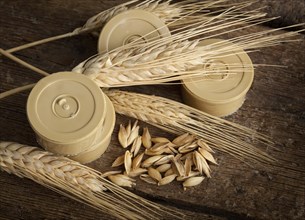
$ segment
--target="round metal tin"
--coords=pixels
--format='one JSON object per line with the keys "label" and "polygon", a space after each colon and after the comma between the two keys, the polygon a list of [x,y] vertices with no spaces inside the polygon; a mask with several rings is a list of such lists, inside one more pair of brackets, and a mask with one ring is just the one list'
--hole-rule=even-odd
{"label": "round metal tin", "polygon": [[90,79],[83,75],[70,72],[59,72],[46,77],[39,81],[30,94],[27,103],[27,114],[29,122],[36,134],[38,142],[46,149],[52,152],[65,155],[75,155],[89,148],[99,134],[99,131],[102,127],[105,118],[106,110],[106,99],[101,89]]}
{"label": "round metal tin", "polygon": [[98,44],[98,50],[100,53],[105,52],[111,51],[111,50],[135,41],[142,43],[146,43],[161,38],[170,36],[170,32],[168,28],[161,19],[152,13],[144,10],[129,10],[119,14],[114,17],[105,25],[100,34]]}
{"label": "round metal tin", "polygon": [[209,75],[199,78],[198,77],[184,80],[182,82],[182,94],[184,102],[189,105],[215,116],[219,116],[220,117],[229,115],[233,113],[242,106],[246,95],[252,84],[254,76],[254,70],[252,62],[246,52],[236,45],[226,40],[212,39],[202,41],[199,45],[207,48],[210,50],[215,50],[220,47],[225,47],[230,48],[230,51],[224,53],[214,59],[206,61],[203,67],[203,71],[213,70],[214,73],[217,69],[222,74],[213,75]]}

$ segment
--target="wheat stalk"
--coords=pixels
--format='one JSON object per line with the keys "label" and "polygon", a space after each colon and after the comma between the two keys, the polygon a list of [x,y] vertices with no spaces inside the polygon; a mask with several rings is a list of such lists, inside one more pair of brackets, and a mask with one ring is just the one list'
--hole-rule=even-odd
{"label": "wheat stalk", "polygon": [[40,184],[57,192],[81,202],[85,203],[97,209],[110,214],[119,219],[158,219],[165,215],[171,214],[175,217],[182,217],[176,212],[159,206],[115,185],[103,178],[101,173],[62,156],[57,156],[49,152],[40,150],[39,148],[33,147],[11,142],[0,142],[0,168],[5,171],[16,175],[20,177],[26,177]]}
{"label": "wheat stalk", "polygon": [[[188,24],[197,21],[201,20],[201,15],[194,15],[182,21],[178,22],[173,22],[178,18],[182,18],[188,14],[193,14],[196,12],[204,12],[222,7],[226,7],[222,3],[229,1],[227,0],[219,0],[215,1],[211,0],[200,2],[190,0],[186,0],[173,4],[171,0],[162,1],[158,0],[148,0],[144,1],[136,0],[132,0],[127,2],[111,8],[107,10],[101,12],[88,19],[84,25],[75,29],[71,32],[36,41],[13,48],[7,50],[8,53],[12,53],[18,51],[31,47],[57,40],[99,30],[113,17],[118,14],[128,10],[137,9],[145,10],[155,14],[157,16],[171,27],[173,28],[184,24]],[[237,3],[233,6],[237,6],[241,4]]]}
{"label": "wheat stalk", "polygon": [[38,68],[32,65],[31,65],[24,61],[9,53],[1,48],[0,49],[0,54],[1,54],[14,61],[27,68],[44,76],[48,76],[50,74],[46,72],[45,71]]}
{"label": "wheat stalk", "polygon": [[244,161],[267,163],[271,163],[275,161],[275,159],[263,151],[246,142],[246,140],[254,140],[260,143],[268,146],[272,146],[272,142],[269,138],[250,129],[234,123],[213,116],[180,103],[164,98],[155,96],[138,94],[124,91],[114,90],[107,90],[106,93],[111,100],[117,113],[132,117],[154,125],[175,133],[183,133],[188,132],[196,135],[204,140],[205,142],[221,151],[228,153]]}
{"label": "wheat stalk", "polygon": [[22,92],[26,90],[32,89],[36,84],[37,83],[32,83],[34,84],[29,84],[24,86],[18,87],[4,92],[0,93],[0,100],[2,99],[18,93]]}
{"label": "wheat stalk", "polygon": [[[148,84],[158,84],[198,76],[207,75],[224,74],[218,70],[204,70],[203,67],[209,60],[219,59],[234,54],[238,54],[237,48],[241,48],[249,52],[254,51],[260,48],[277,45],[282,42],[289,41],[290,37],[298,36],[298,32],[276,33],[282,29],[276,29],[248,34],[230,39],[235,45],[225,42],[217,43],[204,47],[198,46],[198,42],[205,39],[217,37],[257,25],[273,19],[265,19],[263,14],[258,14],[252,15],[253,11],[235,14],[236,10],[234,7],[222,13],[219,18],[226,15],[230,15],[230,19],[224,21],[215,17],[208,19],[205,23],[200,22],[185,27],[170,37],[160,39],[144,44],[130,43],[107,53],[94,56],[76,66],[72,71],[85,74],[96,82],[100,87],[117,87]],[[228,74],[235,74],[239,72],[243,72],[247,66],[235,63],[226,65],[230,66]],[[243,15],[245,18],[236,19]]]}

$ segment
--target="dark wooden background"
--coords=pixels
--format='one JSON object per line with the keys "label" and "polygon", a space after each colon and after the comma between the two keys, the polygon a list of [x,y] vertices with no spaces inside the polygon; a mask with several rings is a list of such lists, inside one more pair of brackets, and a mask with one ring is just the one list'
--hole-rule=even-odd
{"label": "dark wooden background", "polygon": [[[185,192],[177,182],[163,187],[149,186],[138,180],[137,185],[132,191],[147,198],[181,210],[191,218],[198,219],[210,218],[215,219],[304,219],[305,201],[304,187],[305,181],[305,145],[305,39],[300,35],[300,42],[286,43],[276,47],[263,49],[259,52],[250,55],[254,63],[285,65],[287,68],[260,67],[256,69],[254,83],[242,108],[237,113],[225,118],[271,136],[276,143],[277,150],[267,149],[270,153],[279,160],[279,167],[290,167],[290,169],[278,168],[267,172],[260,168],[249,166],[225,154],[217,152],[216,156],[221,165],[213,168],[212,178],[200,185]],[[72,0],[27,0],[0,0],[0,48],[7,49],[47,37],[68,32],[82,25],[89,17],[124,1]],[[31,181],[1,172],[0,177],[0,219],[109,219],[108,215],[53,192]],[[97,39],[89,35],[84,35],[54,42],[17,52],[17,56],[34,65],[51,73],[70,69],[96,52]],[[37,145],[32,131],[27,121],[25,107],[29,91],[0,100],[0,140],[18,142],[31,145]],[[0,57],[0,92],[38,81],[41,76],[5,58]],[[269,6],[265,9],[273,15],[283,15],[283,18],[267,25],[277,26],[304,21],[304,1],[259,1],[259,4]],[[118,115],[116,126],[111,145],[103,157],[88,165],[100,171],[109,170],[111,161],[122,153],[117,141],[117,131],[119,123],[126,123],[129,118]],[[179,86],[142,86],[130,89],[140,92],[159,95],[181,101]],[[151,132],[155,135],[170,135],[157,129],[150,126]],[[268,26],[252,28],[252,31],[267,30]]]}

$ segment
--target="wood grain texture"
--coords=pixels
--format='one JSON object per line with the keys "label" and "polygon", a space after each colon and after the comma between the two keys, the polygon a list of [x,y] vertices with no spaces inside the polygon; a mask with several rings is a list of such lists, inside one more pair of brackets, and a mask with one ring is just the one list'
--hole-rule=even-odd
{"label": "wood grain texture", "polygon": [[[260,67],[255,70],[255,80],[244,104],[240,110],[226,119],[236,122],[271,136],[277,143],[277,149],[266,149],[278,159],[278,166],[267,172],[257,167],[250,167],[230,156],[217,152],[216,157],[221,165],[213,166],[212,178],[205,181],[199,186],[186,191],[177,183],[161,187],[149,186],[138,180],[133,192],[152,200],[183,210],[187,213],[189,218],[200,219],[210,218],[215,219],[227,218],[232,219],[303,219],[305,215],[305,195],[304,191],[305,175],[305,144],[305,38],[300,36],[301,41],[264,49],[250,55],[254,63],[284,65],[288,68]],[[68,32],[82,25],[90,16],[125,1],[68,0],[64,1],[56,0],[42,1],[0,0],[0,47],[6,49],[47,37]],[[110,219],[106,214],[55,193],[31,181],[0,172],[0,219]],[[50,73],[71,69],[80,62],[96,52],[97,39],[89,35],[85,35],[58,41],[17,52],[18,57]],[[0,140],[13,141],[31,145],[37,145],[32,131],[27,121],[25,108],[28,91],[0,101]],[[0,57],[0,92],[35,82],[42,77],[5,58]],[[124,151],[119,147],[117,139],[118,124],[127,122],[129,118],[117,114],[117,122],[110,147],[102,157],[88,165],[100,171],[108,171],[113,160]],[[127,89],[142,93],[158,95],[181,101],[180,86],[145,86],[129,88]],[[141,125],[149,127],[153,135],[172,136],[151,126],[141,123]],[[269,29],[265,26],[253,28],[252,32]],[[274,15],[279,12],[269,8]],[[284,10],[284,5],[278,7]],[[261,4],[267,4],[265,0]]]}

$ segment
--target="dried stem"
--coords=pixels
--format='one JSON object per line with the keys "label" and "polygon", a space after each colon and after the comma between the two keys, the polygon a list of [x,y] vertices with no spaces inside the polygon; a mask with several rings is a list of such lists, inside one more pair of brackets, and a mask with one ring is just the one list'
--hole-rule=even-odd
{"label": "dried stem", "polygon": [[34,66],[33,66],[26,62],[18,58],[4,50],[0,48],[0,53],[7,57],[8,58],[20,64],[25,67],[38,73],[44,76],[48,76],[50,74],[46,72]]}
{"label": "dried stem", "polygon": [[62,156],[56,156],[49,152],[43,151],[38,148],[10,142],[0,142],[0,168],[5,171],[16,175],[20,177],[26,177],[44,186],[69,197],[89,205],[99,210],[112,215],[117,218],[122,219],[158,219],[170,214],[173,217],[182,217],[182,215],[174,211],[159,206],[115,185],[102,177],[101,173]]}
{"label": "dried stem", "polygon": [[65,34],[64,34],[48,38],[40,40],[26,44],[13,48],[6,50],[6,52],[11,53],[15,52],[28,48],[39,45],[53,41],[69,37],[76,35],[73,33],[67,33]]}
{"label": "dried stem", "polygon": [[15,88],[8,91],[6,91],[2,93],[0,93],[0,99],[2,99],[15,94],[31,89],[36,85],[36,83],[32,83],[34,84],[31,84]]}

